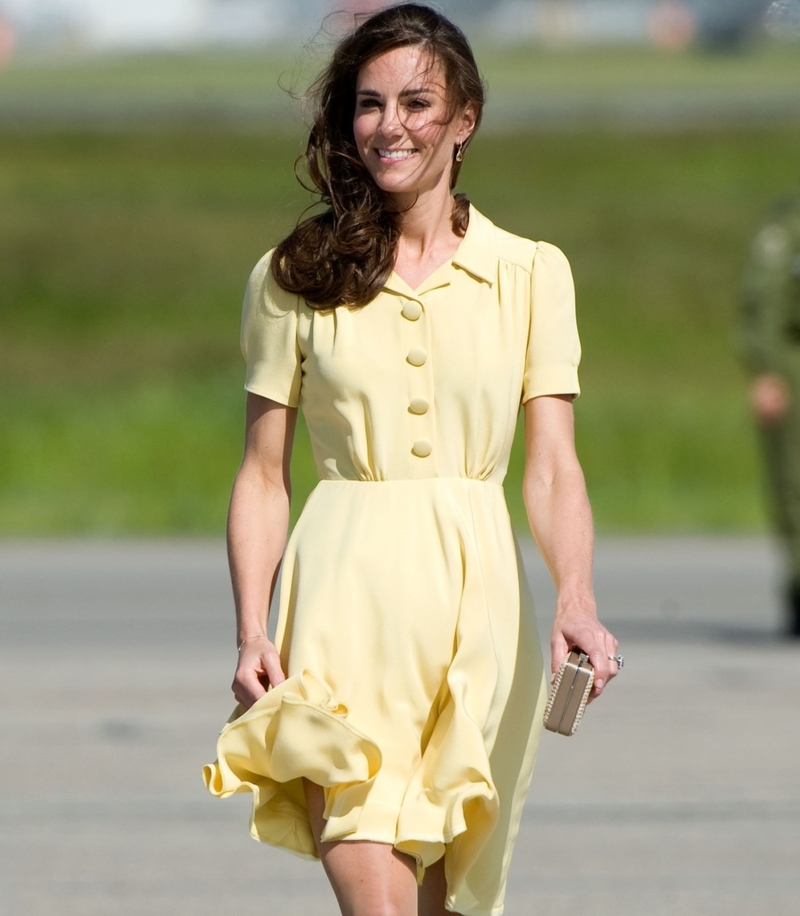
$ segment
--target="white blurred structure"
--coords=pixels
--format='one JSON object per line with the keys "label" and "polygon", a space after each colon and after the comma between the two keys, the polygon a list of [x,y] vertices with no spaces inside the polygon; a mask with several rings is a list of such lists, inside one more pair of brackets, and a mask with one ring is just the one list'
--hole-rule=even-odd
{"label": "white blurred structure", "polygon": [[214,44],[243,44],[269,41],[281,37],[288,29],[291,9],[302,5],[302,0],[292,4],[285,0],[0,0],[0,16],[15,29],[20,46],[34,47],[78,47],[95,50],[162,48],[175,49]]}
{"label": "white blurred structure", "polygon": [[[225,45],[261,45],[294,36],[311,37],[319,30],[328,13],[373,9],[384,4],[377,0],[159,0],[0,0],[0,58],[4,47],[97,50],[175,49]],[[465,25],[479,23],[481,35],[504,41],[539,41],[552,44],[589,43],[656,43],[668,47],[682,47],[698,38],[708,43],[737,44],[759,27],[769,7],[774,21],[800,21],[800,0],[585,0],[436,0],[436,5]]]}

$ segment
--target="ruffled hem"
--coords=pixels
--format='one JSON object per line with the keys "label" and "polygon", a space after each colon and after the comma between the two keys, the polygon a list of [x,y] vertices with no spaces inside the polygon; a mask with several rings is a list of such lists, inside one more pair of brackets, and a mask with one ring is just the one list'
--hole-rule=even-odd
{"label": "ruffled hem", "polygon": [[245,790],[253,793],[250,833],[255,839],[316,859],[317,851],[310,825],[302,783],[303,777],[325,788],[326,802],[324,840],[362,840],[389,843],[417,860],[417,879],[421,881],[426,868],[441,858],[449,846],[446,868],[450,893],[454,894],[497,821],[498,803],[481,730],[471,718],[456,711],[452,696],[445,702],[419,765],[411,775],[400,805],[395,808],[368,797],[383,762],[379,746],[347,721],[348,708],[337,702],[329,685],[308,669],[274,687],[247,710],[238,706],[218,738],[217,761],[202,768],[205,785],[213,795],[223,798]]}
{"label": "ruffled hem", "polygon": [[250,708],[237,707],[219,736],[216,762],[203,767],[203,777],[207,788],[215,796],[224,798],[238,792],[250,791],[254,796],[249,830],[256,840],[286,848],[301,855],[318,857],[309,822],[302,782],[303,777],[327,789],[336,786],[351,810],[362,806],[381,764],[380,750],[373,742],[346,721],[347,708],[335,701],[328,685],[309,671],[303,671],[270,690]]}
{"label": "ruffled hem", "polygon": [[482,731],[450,694],[439,716],[421,761],[409,783],[398,819],[396,847],[401,851],[415,856],[423,868],[435,863],[449,848],[446,869],[449,889],[453,894],[460,885],[497,822],[499,805]]}

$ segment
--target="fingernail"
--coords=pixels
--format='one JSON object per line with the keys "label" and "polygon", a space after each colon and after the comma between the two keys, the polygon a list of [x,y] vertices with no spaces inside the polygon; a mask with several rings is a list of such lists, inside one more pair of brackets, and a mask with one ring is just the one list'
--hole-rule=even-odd
{"label": "fingernail", "polygon": [[601,679],[599,679],[595,681],[595,687],[598,692],[603,689],[604,685],[604,681]]}

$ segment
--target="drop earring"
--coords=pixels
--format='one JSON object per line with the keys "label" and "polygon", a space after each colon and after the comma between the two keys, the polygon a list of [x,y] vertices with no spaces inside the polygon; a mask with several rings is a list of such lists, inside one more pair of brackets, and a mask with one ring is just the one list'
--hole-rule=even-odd
{"label": "drop earring", "polygon": [[463,151],[463,147],[464,145],[463,142],[457,144],[457,148],[455,157],[455,161],[459,163],[463,161],[464,156]]}

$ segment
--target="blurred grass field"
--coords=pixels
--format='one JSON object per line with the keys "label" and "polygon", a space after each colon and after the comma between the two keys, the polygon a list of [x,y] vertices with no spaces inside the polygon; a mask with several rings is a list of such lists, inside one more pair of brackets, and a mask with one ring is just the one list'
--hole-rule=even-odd
{"label": "blurred grass field", "polygon": [[[244,283],[253,264],[292,224],[308,201],[291,174],[301,144],[297,129],[185,124],[123,129],[1,129],[0,134],[0,387],[0,535],[220,533],[241,447],[244,397],[238,343],[239,312]],[[500,225],[530,237],[549,239],[568,252],[576,278],[584,353],[582,396],[577,403],[579,446],[600,531],[748,531],[763,525],[756,450],[734,347],[733,325],[740,273],[751,230],[770,203],[798,181],[799,124],[647,133],[590,128],[565,132],[487,132],[472,148],[460,182],[478,208]],[[302,430],[294,462],[295,512],[314,482],[313,465]],[[507,486],[514,521],[525,524],[519,498],[521,455],[516,450]]]}

